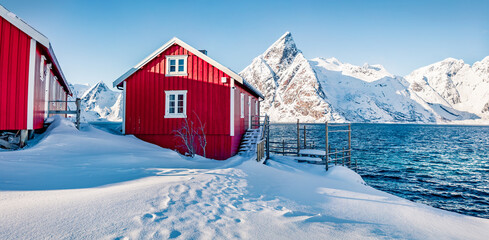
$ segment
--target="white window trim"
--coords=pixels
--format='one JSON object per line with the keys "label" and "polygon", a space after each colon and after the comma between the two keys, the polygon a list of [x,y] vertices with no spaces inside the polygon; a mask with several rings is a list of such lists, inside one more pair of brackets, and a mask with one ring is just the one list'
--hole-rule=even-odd
{"label": "white window trim", "polygon": [[[181,90],[175,91],[171,90],[173,91],[165,91],[165,116],[163,117],[168,118],[185,118],[187,117],[186,113],[187,107],[187,90]],[[169,113],[169,96],[176,94],[182,94],[184,95],[183,112],[184,113]],[[176,110],[178,108],[177,104],[176,106]]]}
{"label": "white window trim", "polygon": [[126,108],[127,96],[126,98],[127,92],[127,81],[124,81],[123,84],[123,107],[122,130],[122,134],[126,134]]}
{"label": "white window trim", "polygon": [[46,61],[46,57],[43,55],[41,56],[40,65],[40,69],[39,67],[40,73],[39,71],[40,75],[40,80],[43,81],[44,81],[45,77],[45,66],[44,66]]}
{"label": "white window trim", "polygon": [[27,129],[33,129],[34,104],[34,91],[35,79],[36,73],[35,75],[36,63],[36,40],[32,39],[31,40],[30,47],[29,62],[28,93],[28,100],[27,121]]}
{"label": "white window trim", "polygon": [[244,102],[245,98],[244,93],[241,93],[240,98],[240,118],[244,118]]}
{"label": "white window trim", "polygon": [[232,87],[230,89],[230,136],[234,136],[234,123],[235,105],[234,107],[235,101],[235,89],[236,88]]}
{"label": "white window trim", "polygon": [[[187,61],[188,55],[167,55],[166,58],[166,72],[165,76],[188,76],[187,67]],[[169,65],[170,60],[176,60],[177,63],[181,59],[185,60],[184,61],[184,71],[180,72],[178,72],[178,64],[177,64],[176,69],[177,71],[172,73],[170,73],[170,63]]]}
{"label": "white window trim", "polygon": [[248,96],[248,128],[251,129],[252,127],[252,118],[251,109],[252,111],[251,102],[251,98],[252,100],[251,96]]}

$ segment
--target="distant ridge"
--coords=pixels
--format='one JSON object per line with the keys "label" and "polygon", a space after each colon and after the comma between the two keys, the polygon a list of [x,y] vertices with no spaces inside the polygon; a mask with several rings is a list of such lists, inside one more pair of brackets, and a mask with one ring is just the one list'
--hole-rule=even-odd
{"label": "distant ridge", "polygon": [[286,32],[262,54],[254,59],[240,74],[266,96],[262,106],[263,111],[270,115],[272,122],[293,122],[297,119],[307,122],[322,122],[326,121],[343,122],[400,122],[423,123],[447,123],[457,121],[489,121],[489,56],[471,66],[461,60],[447,59],[419,69],[405,77],[395,76],[389,72],[380,64],[358,66],[341,62],[335,58],[315,58],[308,61],[297,47],[290,32]]}

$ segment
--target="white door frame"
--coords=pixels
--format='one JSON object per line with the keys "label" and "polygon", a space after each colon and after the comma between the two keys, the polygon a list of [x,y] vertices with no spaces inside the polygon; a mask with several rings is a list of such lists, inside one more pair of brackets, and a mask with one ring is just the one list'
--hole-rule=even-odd
{"label": "white door frame", "polygon": [[251,123],[252,119],[251,110],[252,110],[251,103],[251,96],[249,96],[248,99],[248,109],[249,107],[248,116],[249,114],[248,118],[249,122],[248,126],[249,124],[248,128],[250,129],[252,128],[252,124]]}

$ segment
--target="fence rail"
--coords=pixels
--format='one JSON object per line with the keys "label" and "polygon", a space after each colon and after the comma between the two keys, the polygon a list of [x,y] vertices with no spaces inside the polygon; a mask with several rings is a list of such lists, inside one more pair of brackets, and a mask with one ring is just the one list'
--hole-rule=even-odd
{"label": "fence rail", "polygon": [[[48,101],[48,105],[47,114],[48,118],[50,115],[57,114],[71,114],[76,115],[76,121],[75,123],[78,130],[80,129],[80,117],[81,111],[80,107],[81,103],[81,99],[77,97],[75,101],[56,100],[52,100]],[[69,102],[74,102],[76,107],[76,110],[56,110],[58,109],[52,110],[50,109],[51,103],[71,103]],[[66,108],[68,107],[66,104]]]}
{"label": "fence rail", "polygon": [[263,139],[257,143],[257,159],[255,159],[259,162],[263,161],[264,160],[266,155],[265,154],[265,139]]}

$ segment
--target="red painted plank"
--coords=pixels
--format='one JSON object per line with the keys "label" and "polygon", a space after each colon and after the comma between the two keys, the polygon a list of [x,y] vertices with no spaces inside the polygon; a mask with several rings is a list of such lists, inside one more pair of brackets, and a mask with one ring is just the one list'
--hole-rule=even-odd
{"label": "red painted plank", "polygon": [[[183,119],[174,119],[164,118],[165,106],[165,90],[187,90],[187,118],[197,124],[197,120],[194,111],[206,125],[206,132],[209,139],[208,156],[219,159],[228,158],[235,151],[241,135],[245,130],[244,119],[239,119],[239,93],[244,90],[239,87],[235,90],[235,107],[235,131],[239,136],[233,137],[229,136],[230,121],[229,117],[230,105],[229,99],[230,95],[229,86],[230,78],[226,74],[179,46],[174,45],[140,69],[127,79],[126,100],[126,133],[135,135],[153,143],[172,149],[177,148],[173,130],[178,128],[183,124]],[[171,77],[165,76],[166,71],[166,55],[188,55],[187,62],[187,76]],[[228,82],[224,84],[220,80],[224,76],[228,78]]]}

